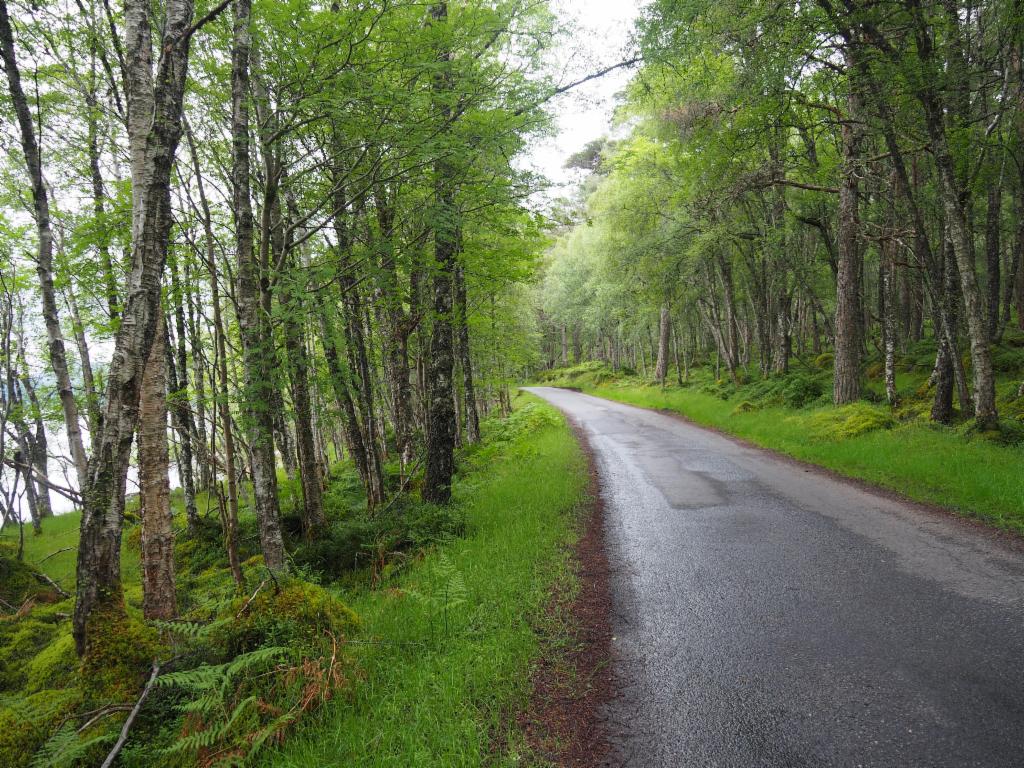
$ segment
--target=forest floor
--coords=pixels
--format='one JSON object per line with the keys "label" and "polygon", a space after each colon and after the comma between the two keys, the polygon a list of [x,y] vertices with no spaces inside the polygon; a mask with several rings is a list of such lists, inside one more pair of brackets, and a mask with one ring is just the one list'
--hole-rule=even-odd
{"label": "forest floor", "polygon": [[930,394],[922,389],[925,373],[902,371],[897,380],[902,402],[895,410],[880,401],[878,380],[869,381],[865,400],[838,409],[829,403],[831,371],[804,367],[786,376],[735,382],[718,379],[707,369],[692,370],[687,383],[668,382],[664,387],[634,375],[615,374],[603,363],[588,363],[543,373],[539,383],[567,387],[624,403],[675,413],[703,426],[714,428],[757,445],[905,496],[910,500],[935,505],[1014,534],[1024,534],[1024,491],[1020,471],[1024,457],[1024,398],[1015,398],[1019,379],[1015,373],[998,384],[1003,429],[998,434],[978,434],[969,420],[948,427],[929,422]]}
{"label": "forest floor", "polygon": [[[338,691],[319,693],[323,700],[255,756],[255,764],[279,767],[432,765],[457,766],[543,764],[566,753],[559,724],[533,691],[592,676],[601,663],[579,657],[582,623],[573,616],[592,589],[576,559],[577,544],[599,554],[599,536],[588,495],[587,461],[564,418],[550,406],[526,394],[517,396],[513,416],[486,420],[482,444],[464,450],[450,509],[432,508],[409,499],[377,519],[367,518],[356,483],[345,468],[336,471],[325,495],[333,527],[319,547],[290,544],[296,586],[313,600],[335,599],[359,618],[339,650]],[[0,619],[0,720],[25,721],[24,698],[59,701],[65,718],[82,705],[81,685],[68,642],[71,601],[52,597],[44,606]],[[209,601],[231,586],[216,536],[205,546],[182,530],[176,553],[182,611],[199,634],[183,648],[162,651],[209,663],[222,659],[200,627],[208,625]],[[147,702],[120,759],[121,766],[185,766],[203,758],[181,748],[182,734],[189,733],[177,708],[181,694],[160,688]],[[24,559],[73,594],[78,515],[46,519],[42,536],[24,531]],[[48,709],[29,731],[0,735],[0,763],[26,766],[59,715]],[[141,599],[137,525],[130,514],[123,545],[123,572],[130,615],[138,622]],[[247,578],[260,579],[251,513],[243,507],[242,537]],[[292,486],[282,479],[283,527],[295,528]],[[60,672],[41,678],[31,670],[57,654]],[[18,531],[7,531],[0,539],[5,558],[18,547]],[[4,572],[0,569],[0,593],[19,605],[18,595],[4,593]],[[560,659],[556,678],[545,673],[552,659]],[[239,606],[231,602],[224,615],[237,617]],[[121,723],[116,715],[105,720],[115,732]],[[276,691],[264,685],[258,695],[270,698]],[[174,505],[183,528],[179,493]],[[108,740],[88,754],[102,755]],[[571,682],[569,697],[581,691]],[[258,585],[247,582],[246,595]]]}

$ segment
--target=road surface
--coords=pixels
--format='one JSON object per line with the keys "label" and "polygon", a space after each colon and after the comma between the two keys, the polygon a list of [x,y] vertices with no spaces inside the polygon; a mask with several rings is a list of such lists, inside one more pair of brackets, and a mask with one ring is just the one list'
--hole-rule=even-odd
{"label": "road surface", "polygon": [[960,521],[903,504],[667,416],[565,390],[529,388],[564,411],[585,432],[596,459],[604,503],[608,556],[612,567],[613,647],[620,694],[603,712],[613,750],[611,764],[640,767],[873,766],[892,768],[963,766],[1022,768],[1024,764],[1024,553]]}

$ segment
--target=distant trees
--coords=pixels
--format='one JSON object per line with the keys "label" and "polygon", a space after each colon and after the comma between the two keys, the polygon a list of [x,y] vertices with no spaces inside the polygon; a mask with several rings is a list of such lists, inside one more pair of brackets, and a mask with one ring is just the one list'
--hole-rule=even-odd
{"label": "distant trees", "polygon": [[[589,199],[587,248],[573,231],[556,247],[543,295],[549,360],[555,358],[565,330],[583,336],[588,352],[617,364],[624,349],[632,367],[643,371],[663,346],[658,328],[667,285],[674,326],[684,352],[710,354],[729,375],[755,362],[762,375],[787,371],[792,352],[834,355],[833,401],[840,405],[860,398],[868,353],[879,352],[889,401],[896,402],[896,354],[927,337],[935,340],[932,418],[946,422],[954,416],[954,402],[984,430],[998,426],[992,347],[1012,322],[1024,321],[1018,209],[1022,194],[1022,16],[1016,2],[820,3],[653,2],[640,27],[646,65],[629,89],[625,111],[637,119],[631,136],[593,160],[591,147],[576,161],[593,169],[599,186]],[[601,314],[570,309],[572,293],[607,302]]]}

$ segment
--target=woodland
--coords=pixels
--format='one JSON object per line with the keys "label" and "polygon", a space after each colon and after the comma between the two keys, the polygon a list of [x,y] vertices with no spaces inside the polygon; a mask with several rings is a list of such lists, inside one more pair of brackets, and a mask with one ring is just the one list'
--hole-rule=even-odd
{"label": "woodland", "polygon": [[[643,6],[627,54],[574,80],[558,77],[548,55],[563,31],[556,11],[535,0],[416,2],[0,0],[0,47],[6,90],[0,180],[0,765],[422,765],[543,764],[513,714],[525,706],[553,591],[574,589],[569,555],[589,474],[563,418],[515,388],[531,379],[679,412],[761,443],[1019,532],[1024,530],[1024,264],[1024,7],[1016,0],[819,0],[815,3],[657,0]],[[567,160],[581,181],[574,196],[551,201],[518,158],[552,129],[552,99],[621,67],[636,67],[609,132]]]}

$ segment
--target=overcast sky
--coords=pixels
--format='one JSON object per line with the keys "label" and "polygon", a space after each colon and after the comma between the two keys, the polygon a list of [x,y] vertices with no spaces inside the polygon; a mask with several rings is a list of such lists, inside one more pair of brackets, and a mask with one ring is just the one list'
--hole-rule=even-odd
{"label": "overcast sky", "polygon": [[[523,161],[524,165],[543,174],[557,185],[546,197],[555,197],[566,194],[579,177],[579,173],[562,167],[569,156],[580,149],[588,142],[609,132],[609,123],[615,103],[615,94],[623,89],[631,75],[631,70],[621,69],[586,84],[554,100],[550,109],[555,115],[557,134],[536,144],[527,154]],[[561,20],[574,26],[572,34],[567,36],[558,50],[554,52],[553,60],[563,73],[559,82],[566,83],[627,58],[629,37],[643,0],[552,0],[552,6]]]}

